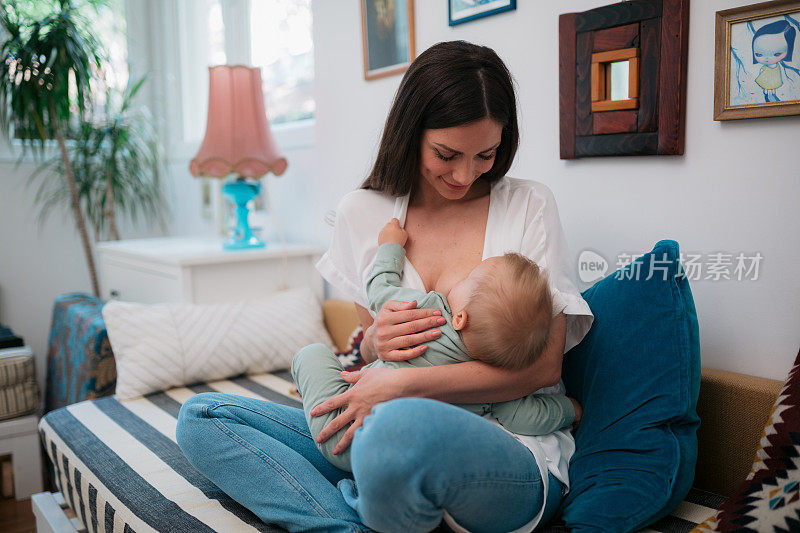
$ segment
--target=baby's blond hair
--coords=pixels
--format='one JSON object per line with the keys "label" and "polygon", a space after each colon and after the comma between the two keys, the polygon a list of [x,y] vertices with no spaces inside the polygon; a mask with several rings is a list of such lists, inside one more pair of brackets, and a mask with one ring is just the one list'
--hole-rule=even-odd
{"label": "baby's blond hair", "polygon": [[553,302],[546,274],[531,260],[517,253],[506,253],[498,264],[486,272],[469,298],[465,307],[468,318],[467,326],[462,332],[462,337],[469,353],[472,357],[494,366],[510,369],[521,369],[529,366],[537,360],[545,348],[552,319]]}

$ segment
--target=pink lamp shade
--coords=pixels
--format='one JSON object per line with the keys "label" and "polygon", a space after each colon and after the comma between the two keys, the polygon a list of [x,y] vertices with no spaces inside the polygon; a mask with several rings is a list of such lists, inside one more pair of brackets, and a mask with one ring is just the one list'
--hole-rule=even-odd
{"label": "pink lamp shade", "polygon": [[260,68],[252,68],[240,65],[209,67],[210,78],[208,115],[205,136],[197,154],[190,162],[190,173],[195,176],[209,176],[219,178],[235,173],[243,177],[258,178],[270,172],[280,176],[287,168],[287,161],[282,155],[271,133],[264,105]]}

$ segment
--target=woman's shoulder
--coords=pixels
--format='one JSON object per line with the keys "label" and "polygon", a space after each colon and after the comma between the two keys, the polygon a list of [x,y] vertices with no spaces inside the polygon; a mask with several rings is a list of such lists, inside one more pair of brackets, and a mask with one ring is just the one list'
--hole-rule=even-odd
{"label": "woman's shoulder", "polygon": [[506,176],[497,181],[496,187],[501,191],[504,192],[508,202],[521,203],[525,203],[530,208],[543,208],[549,204],[552,205],[555,201],[554,196],[550,188],[545,184],[539,181],[530,179],[523,179]]}
{"label": "woman's shoulder", "polygon": [[341,214],[349,219],[356,217],[361,217],[365,216],[369,218],[377,213],[382,216],[388,213],[390,216],[394,208],[395,198],[379,191],[364,189],[356,189],[344,195],[339,202],[336,208],[337,217]]}
{"label": "woman's shoulder", "polygon": [[345,210],[362,208],[374,204],[393,200],[392,198],[384,193],[379,191],[359,188],[346,193],[340,200],[337,209],[341,209]]}

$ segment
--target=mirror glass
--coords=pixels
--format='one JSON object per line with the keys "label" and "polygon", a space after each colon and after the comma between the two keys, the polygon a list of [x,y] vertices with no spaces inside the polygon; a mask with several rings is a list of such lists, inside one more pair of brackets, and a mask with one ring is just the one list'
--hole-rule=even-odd
{"label": "mirror glass", "polygon": [[625,100],[629,99],[629,60],[619,61],[608,64],[608,69],[607,73],[610,81],[610,100]]}

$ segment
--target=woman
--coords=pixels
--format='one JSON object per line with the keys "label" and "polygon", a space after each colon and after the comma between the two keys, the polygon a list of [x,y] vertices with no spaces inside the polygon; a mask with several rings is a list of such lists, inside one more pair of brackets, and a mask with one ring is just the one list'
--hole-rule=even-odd
{"label": "woman", "polygon": [[409,232],[403,285],[444,293],[484,258],[512,251],[523,253],[548,270],[555,300],[560,303],[544,355],[531,369],[512,373],[477,361],[430,368],[370,369],[345,375],[356,386],[316,407],[315,415],[346,405],[346,410],[319,435],[322,441],[352,422],[338,449],[353,445],[352,476],[333,467],[322,458],[309,434],[301,410],[226,394],[202,393],[185,402],[179,417],[178,442],[190,461],[223,490],[266,521],[293,530],[358,531],[367,527],[383,531],[429,531],[445,518],[452,527],[476,531],[528,530],[552,517],[568,484],[567,466],[575,444],[568,430],[540,437],[514,436],[495,423],[443,402],[482,403],[514,399],[559,383],[562,354],[581,340],[592,323],[592,314],[571,280],[572,267],[552,193],[541,183],[504,177],[514,158],[519,139],[513,85],[507,68],[491,49],[460,41],[437,44],[420,55],[405,74],[387,120],[374,168],[361,189],[350,193],[340,202],[331,247],[316,266],[330,283],[353,299],[365,330],[361,350],[365,359],[406,359],[419,356],[443,319],[429,310],[417,309],[415,303],[389,302],[373,317],[367,309],[364,280],[377,248],[376,234],[395,215]]}

